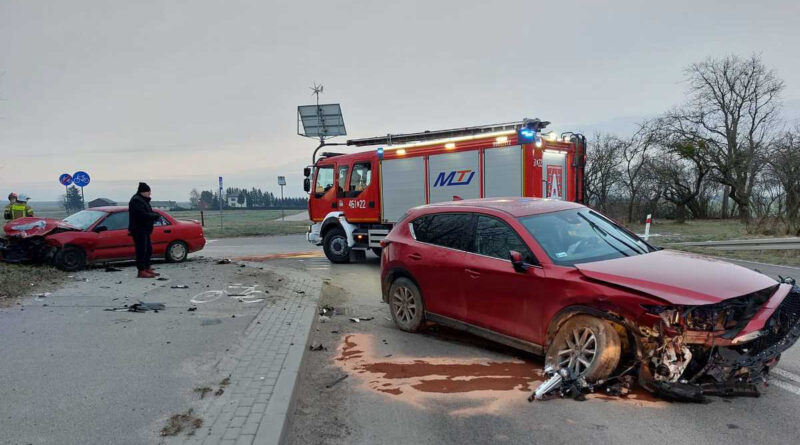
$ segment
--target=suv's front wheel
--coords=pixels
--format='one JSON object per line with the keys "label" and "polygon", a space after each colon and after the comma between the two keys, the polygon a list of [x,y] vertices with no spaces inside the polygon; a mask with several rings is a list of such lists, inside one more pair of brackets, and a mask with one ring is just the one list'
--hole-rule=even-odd
{"label": "suv's front wheel", "polygon": [[567,320],[554,337],[547,351],[545,359],[545,367],[551,366],[555,369],[568,368],[573,375],[583,376],[587,381],[592,382],[608,378],[617,366],[621,355],[621,344],[619,334],[608,321],[588,315],[578,315]]}

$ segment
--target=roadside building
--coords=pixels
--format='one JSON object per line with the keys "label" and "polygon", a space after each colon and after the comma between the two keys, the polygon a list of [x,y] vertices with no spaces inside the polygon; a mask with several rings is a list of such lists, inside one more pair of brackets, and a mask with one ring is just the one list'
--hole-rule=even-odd
{"label": "roadside building", "polygon": [[165,211],[172,211],[178,207],[176,201],[151,201],[151,206],[153,209],[157,209]]}
{"label": "roadside building", "polygon": [[88,203],[88,207],[91,208],[110,206],[116,206],[119,204],[118,203],[110,199],[106,198],[98,198],[93,200]]}

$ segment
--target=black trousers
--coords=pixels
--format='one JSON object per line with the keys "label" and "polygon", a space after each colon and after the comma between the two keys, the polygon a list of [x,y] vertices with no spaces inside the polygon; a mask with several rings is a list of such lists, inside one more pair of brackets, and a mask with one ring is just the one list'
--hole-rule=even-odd
{"label": "black trousers", "polygon": [[136,256],[136,266],[138,270],[147,270],[151,268],[152,245],[149,233],[131,233],[134,241]]}

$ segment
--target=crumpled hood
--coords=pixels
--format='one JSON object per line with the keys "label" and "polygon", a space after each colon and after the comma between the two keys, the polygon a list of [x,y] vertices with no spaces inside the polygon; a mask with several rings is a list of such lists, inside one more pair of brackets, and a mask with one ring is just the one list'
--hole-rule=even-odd
{"label": "crumpled hood", "polygon": [[81,230],[61,220],[49,218],[27,217],[14,220],[8,223],[4,227],[4,232],[9,237],[26,238],[46,235],[57,229],[63,230],[71,230],[78,231]]}
{"label": "crumpled hood", "polygon": [[762,274],[728,262],[690,253],[667,250],[663,250],[647,254],[575,265],[584,276],[591,279],[643,292],[677,305],[693,305],[712,304],[727,299],[741,296],[777,285],[776,281]]}

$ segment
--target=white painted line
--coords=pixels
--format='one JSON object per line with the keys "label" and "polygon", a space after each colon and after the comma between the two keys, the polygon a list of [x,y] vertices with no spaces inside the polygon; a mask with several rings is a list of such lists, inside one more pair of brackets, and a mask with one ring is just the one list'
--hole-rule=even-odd
{"label": "white painted line", "polygon": [[776,379],[768,381],[771,386],[776,386],[780,388],[788,391],[796,395],[800,396],[800,388],[790,384]]}
{"label": "white painted line", "polygon": [[771,372],[778,376],[782,377],[785,379],[790,380],[797,383],[800,383],[800,376],[796,375],[792,373],[778,368],[775,368],[771,370]]}

